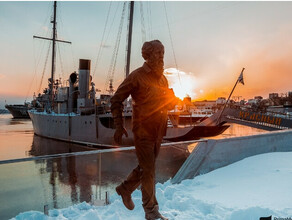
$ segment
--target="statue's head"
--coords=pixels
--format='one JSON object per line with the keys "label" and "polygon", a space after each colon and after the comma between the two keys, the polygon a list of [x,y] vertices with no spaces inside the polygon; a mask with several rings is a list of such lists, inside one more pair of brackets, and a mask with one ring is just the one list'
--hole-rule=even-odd
{"label": "statue's head", "polygon": [[164,66],[164,60],[163,62],[164,54],[164,47],[162,43],[158,40],[152,40],[154,41],[145,42],[142,47],[142,56],[145,60],[146,62],[149,66],[156,74],[161,75],[163,74]]}

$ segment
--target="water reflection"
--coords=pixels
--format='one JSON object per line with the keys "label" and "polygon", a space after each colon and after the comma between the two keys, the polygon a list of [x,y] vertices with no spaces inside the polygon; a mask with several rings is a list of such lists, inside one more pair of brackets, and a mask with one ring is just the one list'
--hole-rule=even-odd
{"label": "water reflection", "polygon": [[243,125],[230,123],[226,123],[231,126],[221,134],[213,137],[208,138],[211,139],[222,139],[226,138],[243,136],[252,135],[269,132],[269,131],[257,128],[255,128]]}
{"label": "water reflection", "polygon": [[9,115],[1,115],[0,118],[0,160],[6,160],[10,159],[27,157],[29,155],[25,154],[30,150],[33,134],[32,124],[30,120],[24,119],[12,119],[12,116],[8,114]]}
{"label": "water reflection", "polygon": [[12,118],[8,121],[9,123],[7,124],[12,125],[27,124],[25,123],[32,121],[29,119],[16,119]]}
{"label": "water reflection", "polygon": [[48,155],[66,153],[76,152],[94,150],[96,149],[85,146],[66,142],[58,141],[53,139],[45,138],[35,135],[33,135],[33,140],[31,145],[31,149],[28,152],[30,156],[37,156]]}
{"label": "water reflection", "polygon": [[[134,149],[128,151],[106,152],[95,154],[79,156],[61,157],[53,159],[34,161],[36,167],[41,175],[40,177],[49,183],[48,198],[49,204],[49,208],[60,208],[84,201],[89,202],[93,199],[104,199],[106,190],[113,194],[116,185],[120,183],[137,164],[137,160]],[[156,182],[164,182],[174,176],[185,160],[190,153],[187,146],[177,146],[170,146],[162,147],[156,165]],[[72,152],[78,152],[86,150],[96,150],[85,146],[44,138],[34,135],[32,144],[29,152],[30,156],[35,156],[56,154]],[[224,138],[232,136],[239,136],[264,132],[263,130],[237,125],[231,125],[230,129],[226,130],[222,135],[214,138]],[[192,148],[197,145],[195,143],[189,147]]]}
{"label": "water reflection", "polygon": [[78,181],[76,171],[76,166],[75,157],[68,157],[66,158],[67,166],[67,172],[69,175],[68,181],[71,189],[71,195],[70,193],[72,203],[77,203],[78,201],[77,187],[76,185]]}
{"label": "water reflection", "polygon": [[[137,164],[136,154],[134,150],[128,151],[106,152],[97,154],[77,156],[63,157],[53,159],[33,161],[41,179],[48,182],[50,187],[46,190],[48,195],[45,196],[49,202],[49,208],[60,208],[84,201],[89,202],[94,198],[95,200],[104,199],[106,190],[112,194],[116,185],[120,183]],[[186,147],[175,148],[169,147],[162,147],[156,166],[157,171],[156,178],[156,182],[164,182],[174,176],[189,154]],[[31,156],[48,155],[53,154],[82,151],[84,147],[79,145],[56,141],[44,138],[38,136],[34,136],[33,143],[29,152]],[[89,148],[85,150],[93,150]]]}
{"label": "water reflection", "polygon": [[[53,203],[53,208],[58,208],[58,197],[57,188],[61,186],[62,184],[70,187],[71,191],[70,195],[72,203],[76,203],[79,201],[83,201],[90,202],[92,193],[91,188],[91,181],[95,181],[95,178],[92,178],[85,174],[88,169],[88,164],[95,160],[97,155],[89,156],[78,156],[77,158],[78,167],[76,168],[76,156],[66,157],[62,157],[53,159],[45,160],[39,160],[34,162],[37,164],[42,163],[40,173],[45,174],[49,174],[49,183],[51,186],[52,197]],[[36,156],[58,154],[94,150],[88,147],[70,143],[58,141],[41,137],[34,135],[32,144],[29,152],[30,156]],[[78,197],[77,189],[81,190]]]}
{"label": "water reflection", "polygon": [[[53,159],[40,160],[9,164],[0,165],[0,219],[7,219],[12,217],[23,211],[34,210],[43,211],[43,206],[47,204],[49,209],[66,207],[83,201],[90,202],[92,198],[95,200],[104,199],[106,190],[113,195],[115,186],[123,180],[137,164],[137,160],[135,155],[135,151],[123,151],[119,152],[114,152],[79,156],[61,157]],[[32,124],[30,120],[15,120],[17,126],[12,125],[13,121],[9,118],[0,116],[0,160],[75,152],[96,150],[85,146],[39,137],[33,134]],[[163,182],[174,176],[189,154],[185,146],[171,147],[168,146],[161,149],[156,166],[156,182]],[[264,131],[240,125],[232,124],[230,128],[216,138],[224,138],[234,136],[253,134]]]}

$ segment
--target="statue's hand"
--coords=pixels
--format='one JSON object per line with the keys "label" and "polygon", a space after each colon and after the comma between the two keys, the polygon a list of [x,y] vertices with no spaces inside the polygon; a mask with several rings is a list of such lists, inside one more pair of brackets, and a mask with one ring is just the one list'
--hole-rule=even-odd
{"label": "statue's hand", "polygon": [[121,125],[119,126],[117,126],[116,129],[114,136],[114,142],[115,140],[116,144],[121,145],[122,143],[122,137],[124,134],[127,138],[128,137],[128,133],[125,128]]}

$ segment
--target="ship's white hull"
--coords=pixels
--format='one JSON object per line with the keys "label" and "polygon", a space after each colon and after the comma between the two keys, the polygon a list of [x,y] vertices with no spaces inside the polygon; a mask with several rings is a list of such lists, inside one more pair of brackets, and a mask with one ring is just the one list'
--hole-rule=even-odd
{"label": "ship's white hull", "polygon": [[[41,112],[37,112],[32,110],[33,111],[29,111],[30,118],[31,118],[35,134],[41,136],[69,142],[84,144],[89,145],[94,145],[108,147],[114,147],[115,145],[113,141],[113,138],[115,130],[114,128],[106,127],[101,123],[102,119],[109,119],[112,117],[101,115],[101,116],[93,114],[91,115],[63,114],[49,114]],[[184,128],[168,128],[166,137],[170,138],[182,136],[192,129],[192,127],[186,127]],[[133,135],[131,129],[131,121],[126,119],[125,125],[128,132],[129,136],[128,138],[123,137],[123,146],[134,146]]]}
{"label": "ship's white hull", "polygon": [[[61,114],[49,114],[41,113],[30,111],[29,114],[31,118],[33,124],[34,132],[37,135],[54,139],[78,143],[102,145],[113,145],[113,141],[114,129],[104,127],[100,122],[99,117],[94,114],[90,115]],[[131,133],[129,137],[123,140],[123,145],[128,146],[133,145],[133,137]]]}

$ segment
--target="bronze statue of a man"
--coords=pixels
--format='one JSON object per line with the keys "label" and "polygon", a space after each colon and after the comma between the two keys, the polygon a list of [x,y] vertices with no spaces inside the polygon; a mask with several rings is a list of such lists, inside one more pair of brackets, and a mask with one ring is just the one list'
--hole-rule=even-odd
{"label": "bronze statue of a man", "polygon": [[118,88],[111,100],[111,110],[116,128],[114,139],[120,145],[124,134],[127,136],[127,132],[123,125],[122,113],[123,109],[123,101],[130,95],[132,96],[133,106],[132,130],[134,135],[134,140],[136,152],[139,164],[130,174],[125,181],[115,188],[117,193],[122,196],[124,205],[130,210],[134,209],[134,204],[131,198],[131,194],[141,183],[142,199],[146,219],[167,219],[159,213],[159,209],[155,194],[155,162],[158,155],[162,139],[166,133],[167,125],[167,111],[174,108],[177,101],[172,89],[168,89],[168,82],[166,78],[163,74],[164,68],[164,45],[158,40],[149,41],[144,43],[142,49],[142,55],[145,60],[143,66],[133,71],[122,83]]}

